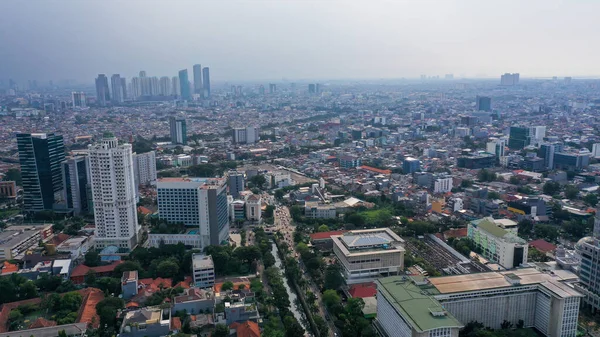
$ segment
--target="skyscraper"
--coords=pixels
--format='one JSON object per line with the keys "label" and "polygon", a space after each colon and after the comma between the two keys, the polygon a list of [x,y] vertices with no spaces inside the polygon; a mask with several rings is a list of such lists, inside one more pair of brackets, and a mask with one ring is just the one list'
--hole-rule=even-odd
{"label": "skyscraper", "polygon": [[141,95],[141,78],[137,77],[133,77],[131,80],[131,98],[135,100],[137,100]]}
{"label": "skyscraper", "polygon": [[164,76],[160,78],[159,83],[159,94],[162,96],[170,96],[171,94],[171,79],[168,77]]}
{"label": "skyscraper", "polygon": [[186,121],[184,118],[170,117],[169,121],[170,127],[171,142],[174,144],[180,144],[187,145],[187,134]]}
{"label": "skyscraper", "polygon": [[86,102],[85,93],[81,92],[72,92],[72,107],[74,108],[76,107],[83,108],[87,107]]}
{"label": "skyscraper", "polygon": [[509,141],[508,145],[510,149],[517,150],[523,149],[526,146],[530,145],[531,140],[530,133],[530,129],[526,127],[510,127]]}
{"label": "skyscraper", "polygon": [[175,77],[172,77],[172,84],[171,91],[172,89],[171,95],[179,97],[181,93],[180,88],[180,84],[179,79],[177,76],[173,76]]}
{"label": "skyscraper", "polygon": [[210,98],[211,93],[210,80],[209,68],[208,67],[204,67],[202,71],[203,77],[203,89],[204,97],[206,98]]}
{"label": "skyscraper", "polygon": [[151,87],[150,80],[147,76],[145,71],[141,71],[139,72],[140,84],[140,90],[141,96],[150,96]]}
{"label": "skyscraper", "polygon": [[132,146],[128,144],[119,144],[117,138],[110,133],[105,133],[103,140],[97,144],[89,146],[90,177],[92,188],[92,193],[96,228],[95,233],[96,248],[102,249],[111,246],[130,251],[137,245],[140,226],[138,225],[136,203],[136,189],[134,177],[132,154]]}
{"label": "skyscraper", "polygon": [[272,94],[276,92],[276,84],[272,83],[270,83],[269,86],[269,93]]}
{"label": "skyscraper", "polygon": [[62,191],[64,187],[64,183],[62,178],[61,165],[65,158],[65,150],[62,136],[51,134],[39,133],[37,134],[17,134],[17,141],[21,171],[24,196],[23,194],[24,212],[31,213],[53,209],[54,205],[60,202],[62,198]]}
{"label": "skyscraper", "polygon": [[190,88],[189,84],[187,68],[179,71],[179,79],[180,85],[179,85],[181,93],[181,99],[184,100],[191,100]]}
{"label": "skyscraper", "polygon": [[127,85],[125,77],[121,77],[121,82],[122,96],[123,100],[126,100],[128,97]]}
{"label": "skyscraper", "polygon": [[97,102],[99,106],[106,106],[107,102],[110,101],[110,95],[108,82],[108,78],[103,74],[99,74],[95,81],[97,97]]}
{"label": "skyscraper", "polygon": [[243,128],[234,128],[232,131],[233,142],[239,144],[250,144],[258,142],[260,140],[259,131],[259,127],[247,127]]}
{"label": "skyscraper", "polygon": [[193,67],[194,90],[194,93],[198,94],[202,94],[202,87],[203,89],[202,80],[202,69],[200,64],[195,64]]}
{"label": "skyscraper", "polygon": [[308,90],[309,94],[312,94],[316,93],[315,84],[309,84],[308,86]]}
{"label": "skyscraper", "polygon": [[489,97],[481,96],[477,96],[476,99],[476,110],[481,111],[491,111],[491,98]]}
{"label": "skyscraper", "polygon": [[112,99],[113,103],[122,103],[123,101],[123,92],[121,79],[119,74],[112,74],[111,79]]}
{"label": "skyscraper", "polygon": [[88,174],[89,168],[87,156],[77,156],[75,157],[70,157],[61,163],[63,180],[65,184],[65,188],[63,189],[64,197],[63,197],[66,202],[66,207],[73,210],[74,214],[78,215],[82,213],[86,213],[90,211],[87,191],[90,186],[89,176]]}
{"label": "skyscraper", "polygon": [[158,96],[159,94],[159,81],[158,77],[154,76],[149,79],[150,81],[150,96]]}

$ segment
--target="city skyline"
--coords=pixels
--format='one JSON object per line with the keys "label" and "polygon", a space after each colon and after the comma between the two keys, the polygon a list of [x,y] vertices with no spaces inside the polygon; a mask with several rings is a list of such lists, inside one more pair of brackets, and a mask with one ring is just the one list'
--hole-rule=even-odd
{"label": "city skyline", "polygon": [[[450,1],[430,3],[405,2],[393,3],[353,3],[342,6],[340,2],[332,1],[316,7],[310,2],[262,2],[259,7],[250,2],[202,3],[203,9],[214,13],[198,23],[192,19],[196,5],[185,2],[155,2],[151,8],[133,0],[115,5],[100,2],[70,3],[56,1],[40,3],[32,9],[15,2],[3,2],[0,7],[3,12],[11,14],[0,25],[5,31],[16,30],[20,32],[18,41],[7,37],[3,42],[5,51],[0,71],[7,78],[40,80],[70,78],[87,83],[93,76],[106,70],[131,79],[138,68],[154,74],[175,74],[174,65],[210,64],[216,71],[215,81],[283,79],[332,79],[418,78],[421,74],[442,76],[451,73],[458,77],[495,77],[506,72],[520,72],[523,77],[573,76],[578,77],[599,75],[592,56],[596,47],[580,42],[591,39],[598,24],[585,16],[600,9],[600,3],[583,2],[571,3],[532,1],[525,4],[517,1],[499,2]],[[41,28],[49,36],[36,45],[45,52],[42,56],[23,41],[34,41]],[[128,20],[134,14],[157,23],[152,32],[145,28],[143,20]],[[95,28],[108,24],[112,20],[119,23],[108,30]],[[122,35],[122,31],[137,32],[130,37]],[[63,48],[49,48],[65,40]],[[14,20],[26,15],[34,20]],[[164,17],[178,17],[177,23]]]}

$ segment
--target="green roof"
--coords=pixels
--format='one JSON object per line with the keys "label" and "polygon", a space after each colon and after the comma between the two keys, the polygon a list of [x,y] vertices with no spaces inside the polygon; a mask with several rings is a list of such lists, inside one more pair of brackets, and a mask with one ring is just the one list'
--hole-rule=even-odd
{"label": "green roof", "polygon": [[496,225],[493,221],[488,218],[484,218],[482,219],[471,222],[474,225],[497,237],[502,238],[509,232],[504,229]]}
{"label": "green roof", "polygon": [[412,280],[407,277],[399,276],[392,276],[377,280],[378,285],[378,289],[386,300],[399,312],[403,319],[409,323],[417,332],[423,332],[439,328],[460,328],[464,326],[457,319],[444,309],[442,305],[435,299],[416,285]]}

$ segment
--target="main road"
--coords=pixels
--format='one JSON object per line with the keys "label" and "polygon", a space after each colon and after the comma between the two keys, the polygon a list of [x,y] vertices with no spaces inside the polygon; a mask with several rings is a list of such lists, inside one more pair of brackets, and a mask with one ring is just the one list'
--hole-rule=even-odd
{"label": "main road", "polygon": [[[284,206],[276,206],[274,222],[275,231],[279,231],[283,236],[285,242],[290,248],[296,258],[299,259],[299,254],[296,250],[293,238],[295,230],[295,226],[293,223],[288,207]],[[334,337],[340,335],[336,332],[338,331],[333,322],[327,313],[323,303],[320,290],[309,276],[303,263],[300,263],[300,267],[304,276],[301,276],[306,280],[311,290],[316,296],[319,310],[319,315],[324,318],[329,328],[329,336]]]}

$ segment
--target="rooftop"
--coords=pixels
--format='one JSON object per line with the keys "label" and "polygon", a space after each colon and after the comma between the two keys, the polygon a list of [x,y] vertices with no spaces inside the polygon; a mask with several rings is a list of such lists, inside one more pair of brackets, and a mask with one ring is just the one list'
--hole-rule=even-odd
{"label": "rooftop", "polygon": [[501,238],[505,236],[505,235],[509,232],[504,229],[500,227],[490,218],[485,218],[477,220],[476,220],[471,223],[473,225],[480,228],[480,229],[484,230],[494,236]]}
{"label": "rooftop", "polygon": [[463,326],[458,320],[445,310],[439,302],[429,295],[425,293],[411,280],[404,276],[392,276],[377,280],[377,285],[378,289],[390,303],[409,323],[413,328],[419,332],[423,332],[439,328],[447,328],[454,327],[459,328]]}
{"label": "rooftop", "polygon": [[194,254],[192,258],[193,262],[193,269],[195,269],[214,268],[214,264],[211,256],[210,255],[198,254]]}
{"label": "rooftop", "polygon": [[346,255],[368,254],[374,251],[385,253],[386,252],[392,252],[405,251],[400,245],[400,243],[404,242],[398,235],[388,228],[378,228],[380,229],[356,230],[350,231],[340,235],[332,235],[331,237],[338,248]]}
{"label": "rooftop", "polygon": [[158,179],[157,186],[159,188],[199,188],[208,189],[217,188],[225,184],[226,180],[222,178],[215,178],[183,177],[170,177],[168,178],[164,178]]}
{"label": "rooftop", "polygon": [[429,278],[428,281],[432,288],[427,289],[430,293],[437,294],[446,294],[462,292],[511,287],[513,284],[506,279],[517,280],[520,285],[541,284],[543,285],[550,284],[547,288],[551,287],[564,294],[571,296],[578,296],[579,294],[574,290],[559,282],[569,279],[568,275],[562,275],[543,273],[534,268],[526,268],[522,269],[517,269],[509,271],[469,274]]}

